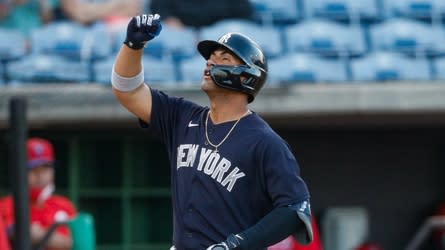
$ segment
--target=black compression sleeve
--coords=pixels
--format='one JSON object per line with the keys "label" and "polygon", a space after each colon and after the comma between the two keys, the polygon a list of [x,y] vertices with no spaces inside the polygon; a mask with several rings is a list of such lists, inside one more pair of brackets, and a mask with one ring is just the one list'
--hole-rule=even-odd
{"label": "black compression sleeve", "polygon": [[239,248],[243,250],[254,249],[262,249],[274,244],[282,240],[295,232],[299,229],[305,227],[304,223],[298,218],[296,211],[289,207],[280,207],[273,210],[258,222],[258,223],[239,234],[242,238]]}

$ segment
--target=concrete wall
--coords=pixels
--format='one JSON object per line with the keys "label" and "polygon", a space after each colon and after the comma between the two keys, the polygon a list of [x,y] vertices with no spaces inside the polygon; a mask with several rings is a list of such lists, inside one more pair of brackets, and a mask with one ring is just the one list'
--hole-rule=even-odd
{"label": "concrete wall", "polygon": [[[281,117],[291,117],[283,121],[288,125],[298,126],[300,122],[307,122],[316,121],[320,118],[328,118],[327,122],[331,121],[350,122],[359,122],[368,116],[377,115],[382,116],[431,114],[434,119],[434,123],[440,122],[445,124],[445,84],[437,82],[401,83],[397,82],[391,83],[382,83],[367,84],[359,83],[337,84],[301,84],[278,88],[265,88],[251,106],[252,109],[273,120],[280,121]],[[0,88],[0,127],[5,127],[7,119],[8,101],[11,96],[20,95],[29,97],[29,119],[31,126],[41,126],[76,122],[88,124],[105,121],[124,122],[130,121],[133,117],[118,104],[111,92],[110,86],[79,84],[58,84],[44,85],[40,84]],[[206,95],[197,86],[189,87],[163,88],[166,92],[186,98],[206,106],[208,102]],[[344,120],[344,118],[353,116],[352,120]]]}

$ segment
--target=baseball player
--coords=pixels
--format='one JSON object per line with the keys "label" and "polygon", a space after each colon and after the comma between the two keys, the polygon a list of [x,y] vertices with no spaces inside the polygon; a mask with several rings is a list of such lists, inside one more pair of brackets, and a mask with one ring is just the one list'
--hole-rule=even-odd
{"label": "baseball player", "polygon": [[162,28],[158,14],[137,16],[132,18],[128,25],[126,38],[116,58],[112,73],[112,89],[119,102],[132,113],[140,119],[141,123],[157,133],[166,145],[170,160],[173,209],[173,249],[181,250],[194,249],[222,250],[227,249],[263,249],[295,233],[309,242],[312,238],[310,215],[309,193],[306,185],[300,176],[299,167],[286,142],[276,134],[258,114],[252,111],[248,107],[265,83],[267,74],[266,58],[258,45],[248,37],[237,33],[227,33],[216,41],[211,40],[201,41],[198,45],[198,50],[205,60],[201,88],[209,97],[209,107],[204,107],[182,98],[171,96],[144,84],[144,76],[141,63],[144,47],[148,41],[159,35]]}
{"label": "baseball player", "polygon": [[[30,138],[27,141],[28,169],[29,196],[30,214],[30,226],[31,240],[33,245],[37,245],[41,243],[48,231],[55,222],[61,222],[72,218],[77,214],[73,204],[65,197],[53,194],[54,190],[54,164],[55,158],[52,144],[47,140],[40,138]],[[59,226],[50,236],[45,249],[67,250],[72,248],[72,242],[70,232],[67,226]],[[0,215],[4,218],[8,235],[14,242],[14,209],[12,196],[8,196],[0,200]]]}

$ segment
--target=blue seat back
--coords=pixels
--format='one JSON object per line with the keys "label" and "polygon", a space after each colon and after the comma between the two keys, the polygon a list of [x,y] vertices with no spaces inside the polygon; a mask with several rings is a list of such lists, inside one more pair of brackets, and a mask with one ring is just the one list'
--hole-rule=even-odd
{"label": "blue seat back", "polygon": [[[155,57],[159,59],[163,58],[164,59],[168,58],[173,60],[178,61],[191,57],[196,53],[196,49],[197,37],[196,31],[191,28],[187,27],[183,29],[179,29],[164,25],[161,32],[159,36],[149,42],[144,49],[144,53],[152,57]],[[126,30],[122,30],[115,38],[114,53],[118,51],[122,45],[122,43],[125,39],[126,34]]]}
{"label": "blue seat back", "polygon": [[162,57],[170,57],[174,60],[181,60],[193,56],[196,52],[196,42],[197,36],[195,31],[191,28],[177,29],[165,25],[162,31],[159,36],[152,40],[150,42],[145,49],[145,53],[153,55],[159,55]]}
{"label": "blue seat back", "polygon": [[93,81],[97,83],[106,84],[110,84],[111,82],[111,76],[112,68],[114,64],[115,60],[114,56],[101,60],[99,60],[93,63]]}
{"label": "blue seat back", "polygon": [[27,40],[25,36],[20,32],[16,30],[0,28],[0,61],[6,61],[15,59],[23,57],[27,52],[26,45],[27,47]]}
{"label": "blue seat back", "polygon": [[[145,82],[152,84],[171,84],[176,82],[177,73],[174,65],[172,61],[167,59],[162,59],[148,55],[145,55],[142,60],[145,78]],[[113,56],[106,59],[98,61],[94,63],[93,68],[94,81],[98,83],[106,84],[110,84],[111,80],[111,76],[112,68],[114,64],[115,60],[115,56]]]}
{"label": "blue seat back", "polygon": [[322,17],[337,20],[343,20],[358,21],[362,20],[367,21],[375,21],[380,20],[383,16],[377,0],[362,0],[358,1],[342,0],[305,0],[304,3],[306,17]]}
{"label": "blue seat back", "polygon": [[324,58],[313,54],[303,53],[292,53],[287,55],[270,61],[269,64],[269,72],[268,79],[271,85],[281,82],[341,82],[348,80],[345,62],[336,58]]}
{"label": "blue seat back", "polygon": [[434,70],[435,74],[434,79],[437,80],[445,80],[445,58],[437,58],[434,62]]}
{"label": "blue seat back", "polygon": [[388,18],[393,17],[405,17],[417,19],[430,19],[438,17],[445,12],[445,1],[439,0],[384,0],[383,3],[384,9],[384,13]]}
{"label": "blue seat back", "polygon": [[0,86],[4,84],[5,82],[5,78],[4,71],[3,69],[4,65],[0,64]]}
{"label": "blue seat back", "polygon": [[390,19],[383,23],[374,26],[370,28],[370,38],[372,46],[374,50],[392,50],[413,55],[418,55],[439,56],[445,54],[445,30],[442,28],[418,21],[408,19],[394,18],[395,19]]}
{"label": "blue seat back", "polygon": [[426,81],[431,80],[431,69],[428,61],[424,58],[414,58],[406,56],[405,55],[393,52],[378,51],[369,54],[365,57],[351,60],[351,65],[352,79],[356,81],[384,81],[395,80],[399,81],[418,80]]}
{"label": "blue seat back", "polygon": [[13,81],[24,82],[69,82],[84,83],[89,81],[90,79],[89,65],[84,62],[75,61],[55,55],[42,55],[31,55],[20,60],[8,63],[6,67],[6,70],[8,78]]}
{"label": "blue seat back", "polygon": [[177,69],[172,61],[167,59],[160,59],[152,57],[146,56],[142,59],[143,68],[144,66],[145,80],[146,82],[152,84],[172,85],[176,84],[177,77],[178,73],[177,74]]}
{"label": "blue seat back", "polygon": [[345,55],[349,56],[360,55],[366,52],[366,44],[363,30],[358,25],[349,25],[341,24],[320,19],[310,19],[306,21],[293,26],[287,27],[285,31],[286,46],[288,51],[308,51],[330,56],[341,55]]}
{"label": "blue seat back", "polygon": [[238,32],[248,36],[258,43],[264,52],[267,57],[273,57],[281,55],[283,52],[283,43],[280,32],[276,27],[268,26],[262,26],[258,24],[248,21],[244,20],[227,20],[218,22],[213,25],[203,28],[199,34],[200,40],[208,39],[213,40],[217,39],[224,34],[228,32]]}
{"label": "blue seat back", "polygon": [[73,22],[55,22],[34,30],[31,33],[32,52],[36,54],[52,54],[78,60],[94,60],[106,57],[110,55],[112,50],[112,44],[111,35],[107,33],[104,29],[95,26],[91,27],[82,26]]}
{"label": "blue seat back", "polygon": [[200,55],[197,55],[192,58],[182,61],[180,65],[179,66],[180,68],[181,82],[185,84],[199,84],[202,80],[206,63],[205,59]]}
{"label": "blue seat back", "polygon": [[268,25],[284,25],[293,24],[297,22],[302,19],[302,12],[297,0],[249,0],[252,4],[254,11],[255,19],[263,24]]}

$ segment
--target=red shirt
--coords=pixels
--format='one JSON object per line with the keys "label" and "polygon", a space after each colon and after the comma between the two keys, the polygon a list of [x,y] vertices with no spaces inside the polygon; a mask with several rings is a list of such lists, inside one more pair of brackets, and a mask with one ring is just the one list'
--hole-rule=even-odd
{"label": "red shirt", "polygon": [[[53,195],[46,200],[44,202],[40,207],[35,204],[30,204],[30,223],[39,223],[43,228],[48,229],[56,220],[56,218],[61,218],[70,219],[75,217],[76,211],[73,204],[67,198],[57,195]],[[4,221],[7,229],[10,230],[14,224],[14,211],[13,200],[12,196],[8,196],[0,200],[0,214],[2,214],[5,221]],[[56,230],[57,233],[68,236],[71,234],[67,226],[59,226]]]}
{"label": "red shirt", "polygon": [[3,250],[10,250],[9,242],[8,239],[7,234],[6,227],[3,220],[3,217],[0,213],[0,249]]}

